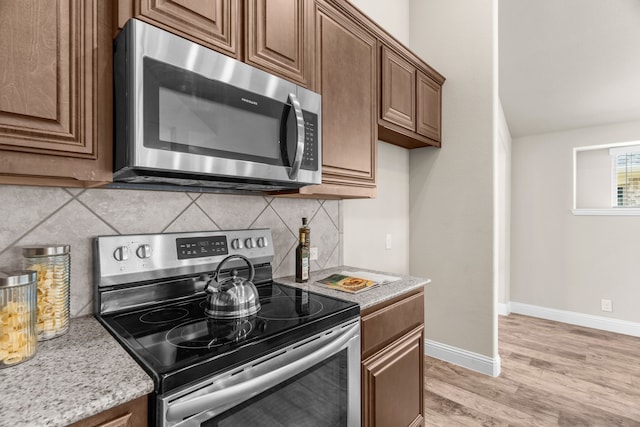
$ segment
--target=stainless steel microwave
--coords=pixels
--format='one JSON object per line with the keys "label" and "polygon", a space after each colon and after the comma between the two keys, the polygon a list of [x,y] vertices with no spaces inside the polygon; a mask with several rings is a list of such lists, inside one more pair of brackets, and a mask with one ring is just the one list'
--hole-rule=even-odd
{"label": "stainless steel microwave", "polygon": [[114,181],[141,184],[147,183],[238,190],[261,191],[291,189],[321,182],[322,146],[321,127],[321,96],[297,85],[133,18],[125,26],[114,42],[114,112],[115,120]]}

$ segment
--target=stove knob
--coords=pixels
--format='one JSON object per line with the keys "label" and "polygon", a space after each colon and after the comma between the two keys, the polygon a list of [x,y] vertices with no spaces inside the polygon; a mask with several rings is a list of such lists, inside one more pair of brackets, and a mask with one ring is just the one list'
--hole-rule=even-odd
{"label": "stove knob", "polygon": [[151,257],[151,248],[149,244],[142,244],[137,248],[136,253],[137,256],[142,259],[146,259]]}
{"label": "stove knob", "polygon": [[231,243],[231,247],[236,250],[243,249],[243,247],[244,247],[242,242],[240,239],[236,238],[237,239],[233,239]]}
{"label": "stove knob", "polygon": [[253,238],[247,238],[245,241],[245,246],[249,249],[251,249],[255,247],[255,242]]}
{"label": "stove knob", "polygon": [[129,257],[129,250],[128,246],[119,246],[114,252],[113,254],[114,258],[118,261],[124,261],[128,259]]}
{"label": "stove knob", "polygon": [[259,237],[257,240],[257,245],[259,248],[263,248],[268,246],[268,242],[266,238],[264,237]]}

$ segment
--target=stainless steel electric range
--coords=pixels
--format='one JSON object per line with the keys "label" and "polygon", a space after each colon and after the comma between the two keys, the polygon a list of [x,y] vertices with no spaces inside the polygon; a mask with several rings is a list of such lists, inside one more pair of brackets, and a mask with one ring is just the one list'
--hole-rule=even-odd
{"label": "stainless steel electric range", "polygon": [[[360,359],[359,308],[356,304],[277,283],[272,278],[273,242],[269,228],[208,232],[105,236],[95,238],[94,256],[95,290],[95,316],[154,380],[155,388],[150,404],[150,419],[153,426],[360,426]],[[204,290],[214,271],[224,261],[216,281],[232,276],[249,278],[250,270],[240,257],[226,259],[231,255],[244,255],[255,269],[254,283],[259,295],[259,311],[253,315],[224,319],[210,318],[204,311],[207,301]]]}

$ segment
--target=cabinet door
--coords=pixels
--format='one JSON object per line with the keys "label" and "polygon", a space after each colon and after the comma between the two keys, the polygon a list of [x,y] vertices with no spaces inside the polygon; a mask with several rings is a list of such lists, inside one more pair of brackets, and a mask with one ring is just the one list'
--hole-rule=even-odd
{"label": "cabinet door", "polygon": [[240,54],[238,47],[238,37],[240,29],[240,16],[238,4],[238,0],[137,0],[134,7],[134,13],[136,17],[163,28],[233,57],[238,58]]}
{"label": "cabinet door", "polygon": [[397,54],[385,46],[382,46],[381,53],[381,61],[382,65],[381,70],[381,117],[385,120],[403,127],[411,131],[415,131],[416,123],[415,117],[416,113],[415,92],[416,94],[416,70],[414,66]]}
{"label": "cabinet door", "polygon": [[441,142],[441,86],[425,74],[418,72],[417,82],[418,92],[417,115],[417,132],[420,134],[438,142]]}
{"label": "cabinet door", "polygon": [[424,422],[423,383],[423,328],[421,325],[371,357],[363,361],[362,372],[362,416],[363,426],[387,427],[421,426]]}
{"label": "cabinet door", "polygon": [[313,23],[313,4],[306,0],[248,0],[246,4],[245,19],[245,37],[246,62],[288,79],[295,81],[305,87],[310,87],[311,61],[313,56],[311,27]]}
{"label": "cabinet door", "polygon": [[111,98],[112,54],[110,31],[112,14],[110,3],[98,0],[74,2],[64,1],[8,0],[0,2],[0,61],[3,65],[0,75],[0,172],[0,182],[26,184],[84,186],[110,181],[112,165],[112,102]]}
{"label": "cabinet door", "polygon": [[317,85],[316,90],[322,94],[323,183],[375,188],[376,156],[377,99],[376,94],[376,39],[355,22],[348,19],[323,3],[317,1],[315,14]]}

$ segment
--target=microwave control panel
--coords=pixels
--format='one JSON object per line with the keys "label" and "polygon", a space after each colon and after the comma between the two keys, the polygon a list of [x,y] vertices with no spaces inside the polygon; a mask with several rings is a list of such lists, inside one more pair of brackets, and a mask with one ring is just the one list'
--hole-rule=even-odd
{"label": "microwave control panel", "polygon": [[317,115],[303,111],[303,115],[305,127],[305,148],[303,154],[301,169],[317,171],[319,167],[318,158],[318,143],[317,120]]}

